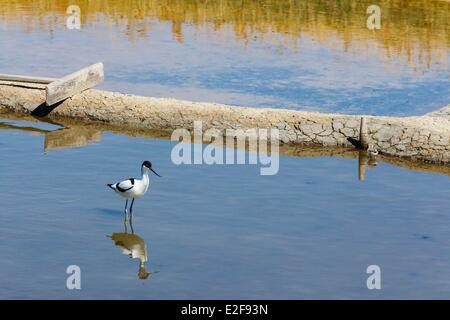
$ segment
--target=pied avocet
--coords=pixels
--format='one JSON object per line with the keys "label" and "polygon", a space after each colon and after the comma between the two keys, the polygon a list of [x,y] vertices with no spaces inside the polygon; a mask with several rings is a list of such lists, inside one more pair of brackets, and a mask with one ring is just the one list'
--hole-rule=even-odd
{"label": "pied avocet", "polygon": [[108,184],[107,186],[126,199],[125,214],[127,214],[128,200],[132,199],[130,210],[130,215],[132,214],[132,210],[135,199],[136,199],[144,195],[148,191],[149,181],[148,172],[151,171],[159,177],[162,177],[152,169],[152,164],[148,161],[144,161],[141,167],[142,178],[140,179],[131,178],[114,184]]}

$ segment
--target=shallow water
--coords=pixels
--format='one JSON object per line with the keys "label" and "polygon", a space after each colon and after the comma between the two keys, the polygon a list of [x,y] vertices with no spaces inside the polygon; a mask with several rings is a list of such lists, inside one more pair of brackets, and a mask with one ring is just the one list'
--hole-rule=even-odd
{"label": "shallow water", "polygon": [[[0,253],[0,298],[129,298],[138,299],[217,298],[280,299],[327,298],[450,298],[450,169],[446,166],[407,164],[381,158],[377,168],[367,169],[365,181],[358,181],[358,160],[353,156],[325,157],[336,153],[296,150],[282,154],[277,176],[260,176],[259,165],[206,166],[175,166],[169,157],[174,143],[155,134],[97,127],[83,123],[63,125],[0,114]],[[383,16],[381,30],[370,31],[365,28],[367,1],[265,1],[263,7],[257,1],[181,1],[98,1],[81,3],[81,30],[68,30],[65,25],[69,1],[45,1],[0,0],[0,71],[6,73],[59,76],[101,59],[106,65],[106,80],[101,88],[129,93],[243,105],[280,107],[334,112],[403,115],[423,114],[449,103],[450,93],[448,83],[450,2],[441,1],[379,1]],[[151,176],[150,193],[136,202],[133,223],[125,231],[122,201],[105,184],[139,174],[140,163],[149,158],[163,178]],[[382,290],[366,289],[366,267],[375,264],[382,269]],[[78,264],[82,273],[82,290],[66,289],[66,267]],[[139,269],[139,259],[122,254],[132,245],[141,253],[147,251],[146,271]],[[295,157],[291,155],[321,155],[317,157]],[[138,277],[150,272],[146,281]]]}
{"label": "shallow water", "polygon": [[[138,138],[104,132],[101,140],[84,147],[43,151],[44,140],[41,134],[7,128],[0,131],[1,150],[0,165],[2,214],[0,220],[1,279],[0,298],[133,298],[137,299],[192,298],[450,298],[450,220],[449,175],[415,172],[381,162],[376,168],[367,171],[365,182],[357,179],[358,162],[354,159],[281,157],[278,176],[260,176],[258,165],[206,166],[175,166],[169,158],[174,141]],[[138,174],[141,159],[150,159],[163,178],[152,175],[149,195],[136,201],[132,224],[135,234],[145,241],[148,257],[145,267],[150,276],[145,280],[138,279],[139,260],[127,258],[108,236],[124,232],[123,200],[106,187],[107,183]],[[366,289],[366,267],[377,263],[382,269],[382,290],[376,292]],[[79,265],[82,273],[82,290],[66,290],[66,268],[70,265]],[[3,120],[11,126],[55,130],[55,125]]]}

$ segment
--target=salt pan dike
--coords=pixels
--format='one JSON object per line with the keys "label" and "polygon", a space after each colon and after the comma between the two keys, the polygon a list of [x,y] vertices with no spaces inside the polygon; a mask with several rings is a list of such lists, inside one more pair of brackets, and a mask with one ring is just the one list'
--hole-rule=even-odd
{"label": "salt pan dike", "polygon": [[341,146],[350,147],[358,143],[360,136],[361,117],[365,119],[365,136],[366,142],[375,146],[382,155],[399,157],[436,163],[450,163],[450,105],[423,116],[405,117],[394,117],[321,113],[282,109],[239,107],[213,103],[195,102],[173,99],[145,97],[91,89],[87,90],[53,106],[45,105],[45,87],[38,84],[20,84],[9,82],[0,82],[0,110],[33,115],[37,117],[53,117],[92,121],[123,129],[160,130],[166,132],[169,137],[175,129],[194,130],[194,121],[201,121],[203,131],[213,129],[225,136],[227,129],[264,129],[275,128],[279,130],[279,137],[282,144],[331,147]]}

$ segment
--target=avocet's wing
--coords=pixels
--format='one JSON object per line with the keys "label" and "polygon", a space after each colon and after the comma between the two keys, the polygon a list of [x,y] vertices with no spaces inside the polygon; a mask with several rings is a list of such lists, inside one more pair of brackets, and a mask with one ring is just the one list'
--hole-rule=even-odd
{"label": "avocet's wing", "polygon": [[135,183],[135,179],[131,178],[130,179],[122,181],[116,184],[116,189],[121,192],[126,192],[130,190],[134,187]]}

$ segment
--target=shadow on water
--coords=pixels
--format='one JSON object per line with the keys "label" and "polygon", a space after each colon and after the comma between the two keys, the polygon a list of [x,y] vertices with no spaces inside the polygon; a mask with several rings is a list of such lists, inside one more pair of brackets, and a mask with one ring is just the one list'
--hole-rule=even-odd
{"label": "shadow on water", "polygon": [[105,208],[96,208],[95,211],[101,214],[103,214],[109,216],[122,216],[123,214],[124,213],[118,210],[116,210]]}
{"label": "shadow on water", "polygon": [[152,273],[148,272],[146,268],[146,264],[148,261],[148,253],[146,244],[145,240],[134,232],[133,222],[131,214],[128,218],[125,214],[124,225],[124,231],[112,233],[112,235],[108,236],[120,250],[122,254],[126,255],[130,258],[139,260],[138,277],[139,279],[146,280]]}

